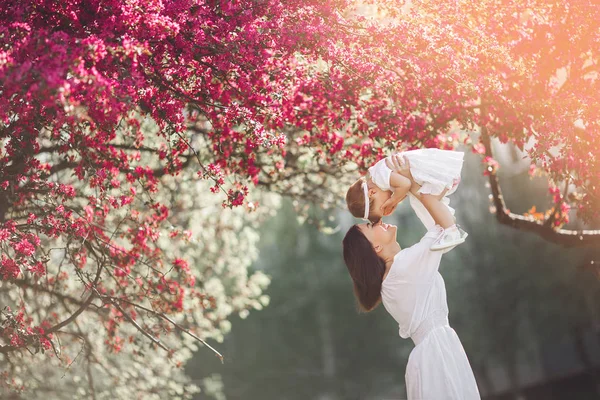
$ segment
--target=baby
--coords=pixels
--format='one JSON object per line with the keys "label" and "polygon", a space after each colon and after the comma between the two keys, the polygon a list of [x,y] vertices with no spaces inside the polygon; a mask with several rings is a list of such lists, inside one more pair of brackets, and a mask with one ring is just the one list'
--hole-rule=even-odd
{"label": "baby", "polygon": [[[395,208],[409,193],[413,182],[421,186],[415,194],[419,197],[411,196],[411,203],[417,214],[431,220],[430,211],[436,207],[448,207],[453,215],[454,211],[449,205],[449,199],[445,197],[455,192],[459,184],[464,155],[462,152],[436,149],[420,149],[397,153],[378,162],[369,168],[367,176],[356,181],[349,189],[346,196],[346,200],[349,210],[355,217],[367,219],[374,223],[378,222],[382,217],[390,214]],[[468,234],[458,227],[454,225],[445,231],[431,247],[432,250],[441,250],[464,242]],[[443,196],[442,200],[438,201],[439,196]]]}

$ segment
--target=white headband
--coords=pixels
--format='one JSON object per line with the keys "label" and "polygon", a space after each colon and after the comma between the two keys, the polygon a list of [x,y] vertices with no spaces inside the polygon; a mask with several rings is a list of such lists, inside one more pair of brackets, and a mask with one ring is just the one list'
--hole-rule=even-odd
{"label": "white headband", "polygon": [[362,186],[364,192],[365,208],[364,219],[367,220],[368,220],[369,214],[369,201],[368,190],[368,186],[366,181],[363,181]]}

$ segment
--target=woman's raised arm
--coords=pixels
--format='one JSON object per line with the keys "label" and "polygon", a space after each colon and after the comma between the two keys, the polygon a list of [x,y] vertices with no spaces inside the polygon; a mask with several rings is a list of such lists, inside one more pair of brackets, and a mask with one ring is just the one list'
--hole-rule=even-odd
{"label": "woman's raised arm", "polygon": [[[447,189],[437,196],[428,195],[428,197],[426,206],[427,210],[437,225],[439,225],[445,229],[450,227],[455,224],[455,219],[450,210],[441,200],[446,195]],[[419,201],[424,202],[423,196],[418,191],[420,187],[416,182],[413,182],[410,191]]]}

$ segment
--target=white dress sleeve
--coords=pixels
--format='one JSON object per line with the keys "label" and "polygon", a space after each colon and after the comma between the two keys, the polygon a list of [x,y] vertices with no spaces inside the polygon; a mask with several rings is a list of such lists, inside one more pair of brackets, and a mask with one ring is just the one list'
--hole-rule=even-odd
{"label": "white dress sleeve", "polygon": [[432,281],[439,269],[441,258],[444,251],[434,251],[430,250],[431,246],[443,230],[439,225],[435,225],[430,229],[417,244],[402,250],[397,254],[384,282],[392,283],[393,281],[407,283],[428,283]]}
{"label": "white dress sleeve", "polygon": [[410,204],[418,218],[419,218],[428,231],[436,225],[434,220],[428,211],[419,199],[411,193],[409,191],[408,195]]}
{"label": "white dress sleeve", "polygon": [[378,186],[382,190],[387,191],[391,190],[390,181],[391,174],[392,170],[387,166],[385,160],[387,159],[382,159],[376,163],[376,164],[369,168],[369,173],[374,184]]}

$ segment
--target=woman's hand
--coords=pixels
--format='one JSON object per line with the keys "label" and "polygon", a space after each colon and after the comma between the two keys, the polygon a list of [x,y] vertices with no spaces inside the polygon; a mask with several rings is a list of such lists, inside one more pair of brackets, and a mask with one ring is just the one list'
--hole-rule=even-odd
{"label": "woman's hand", "polygon": [[392,197],[383,203],[381,207],[382,212],[383,216],[389,216],[395,209],[399,203],[399,201],[395,201]]}
{"label": "woman's hand", "polygon": [[[405,157],[404,157],[399,154],[394,154],[390,157],[393,165],[393,171],[405,176],[411,176],[410,173],[410,164],[409,160]],[[404,163],[402,162],[404,159]]]}
{"label": "woman's hand", "polygon": [[383,216],[387,216],[389,215],[394,211],[397,204],[394,204],[394,203],[391,198],[389,198],[380,206],[382,213]]}

